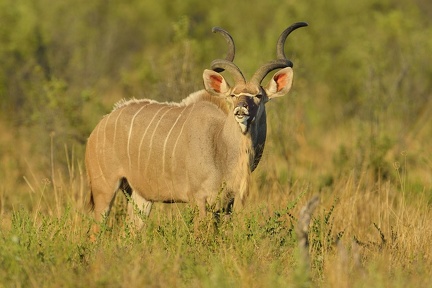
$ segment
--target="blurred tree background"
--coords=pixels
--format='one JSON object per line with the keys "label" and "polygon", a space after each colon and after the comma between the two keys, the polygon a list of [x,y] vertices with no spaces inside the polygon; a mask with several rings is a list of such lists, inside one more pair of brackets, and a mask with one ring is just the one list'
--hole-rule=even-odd
{"label": "blurred tree background", "polygon": [[277,37],[289,24],[304,20],[311,26],[295,31],[288,39],[285,52],[294,63],[295,77],[294,87],[289,95],[268,104],[269,138],[263,161],[254,175],[256,191],[265,191],[271,184],[284,193],[297,180],[311,181],[314,188],[322,190],[332,186],[334,179],[348,173],[367,173],[373,181],[396,177],[394,167],[403,162],[402,168],[410,167],[412,191],[426,191],[432,199],[432,115],[432,2],[428,0],[302,1],[221,1],[173,0],[169,1],[107,0],[74,1],[26,0],[0,0],[0,170],[1,190],[6,200],[29,190],[22,176],[38,179],[49,178],[54,164],[56,169],[66,171],[71,158],[82,165],[86,139],[101,117],[109,112],[114,103],[123,98],[151,98],[164,101],[179,101],[190,93],[203,88],[202,73],[214,58],[225,57],[226,45],[222,37],[211,33],[212,26],[222,26],[233,35],[237,48],[236,62],[249,78],[259,66],[274,58]]}

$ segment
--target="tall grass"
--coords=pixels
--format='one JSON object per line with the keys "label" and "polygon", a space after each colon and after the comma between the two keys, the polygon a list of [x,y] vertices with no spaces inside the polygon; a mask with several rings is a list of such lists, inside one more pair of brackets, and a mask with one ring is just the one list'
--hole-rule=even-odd
{"label": "tall grass", "polygon": [[[156,4],[148,1],[62,1],[54,4],[47,0],[21,1],[0,0],[0,257],[0,287],[128,287],[149,286],[220,287],[431,287],[432,254],[430,244],[432,237],[432,162],[430,112],[432,30],[430,1],[366,1],[350,3],[340,0],[307,2],[279,1],[231,2],[223,6],[217,1],[160,1]],[[245,205],[215,229],[211,218],[197,224],[195,208],[184,204],[157,204],[141,230],[137,230],[126,222],[125,197],[119,194],[109,220],[95,242],[89,241],[88,230],[94,222],[85,204],[89,196],[83,163],[83,155],[86,139],[96,123],[119,99],[131,97],[176,101],[201,88],[201,73],[214,58],[222,57],[226,51],[224,40],[210,33],[211,26],[222,26],[233,34],[237,46],[236,63],[247,76],[274,56],[275,41],[282,30],[294,21],[308,21],[310,26],[293,33],[287,41],[286,54],[294,61],[295,81],[291,94],[268,103],[268,139],[261,163],[252,175],[251,192]],[[309,259],[305,262],[296,234],[301,209],[316,194],[321,200],[309,226]]]}
{"label": "tall grass", "polygon": [[309,231],[310,269],[306,269],[298,250],[296,233],[299,210],[315,192],[304,185],[293,185],[289,194],[278,192],[277,188],[267,190],[266,202],[260,200],[256,192],[244,208],[233,214],[232,219],[223,222],[215,229],[210,218],[203,221],[197,231],[194,224],[197,212],[193,207],[183,204],[157,204],[150,218],[146,219],[144,226],[139,232],[125,220],[125,197],[119,193],[110,219],[95,242],[89,241],[88,230],[93,221],[86,210],[83,189],[85,183],[79,158],[69,156],[71,152],[65,148],[65,156],[70,164],[68,171],[55,173],[56,181],[43,180],[40,184],[29,182],[28,195],[32,197],[30,210],[24,207],[14,207],[13,211],[3,211],[0,231],[1,257],[0,282],[2,286],[35,287],[57,287],[62,286],[85,287],[112,286],[116,287],[163,286],[210,287],[297,287],[302,286],[359,287],[401,287],[412,286],[427,287],[431,285],[430,269],[432,252],[430,246],[432,232],[430,207],[424,197],[411,198],[398,188],[404,183],[403,175],[396,181],[369,182],[366,170],[357,180],[352,173],[338,178],[330,191],[321,194],[322,201],[313,216]]}

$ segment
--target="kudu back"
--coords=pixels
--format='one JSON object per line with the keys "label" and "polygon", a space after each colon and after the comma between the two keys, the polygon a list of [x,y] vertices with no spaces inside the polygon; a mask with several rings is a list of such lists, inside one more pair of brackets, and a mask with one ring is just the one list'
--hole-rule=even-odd
{"label": "kudu back", "polygon": [[[234,64],[235,48],[233,40],[229,33],[220,28],[213,28],[213,32],[222,33],[230,48],[225,59],[216,59],[211,64],[211,70],[204,70],[203,77],[205,89],[191,94],[179,103],[162,103],[149,99],[122,101],[116,104],[112,112],[103,117],[89,137],[86,148],[85,161],[91,193],[90,202],[97,221],[101,221],[109,212],[116,193],[120,189],[128,193],[134,205],[129,205],[129,212],[135,220],[140,221],[133,211],[137,209],[148,216],[153,202],[188,202],[197,205],[201,217],[206,214],[206,204],[212,205],[221,211],[229,212],[235,199],[243,201],[248,194],[250,174],[256,168],[262,155],[266,138],[266,115],[265,104],[271,99],[285,95],[291,88],[293,76],[292,62],[285,57],[284,50],[285,40],[291,32],[300,27],[307,26],[303,21],[290,26],[281,34],[277,43],[277,59],[269,62],[257,70],[250,81],[246,80],[239,68]],[[226,70],[234,78],[234,85],[230,85],[220,73]],[[267,74],[277,69],[281,69],[273,75],[266,86],[260,86]]]}

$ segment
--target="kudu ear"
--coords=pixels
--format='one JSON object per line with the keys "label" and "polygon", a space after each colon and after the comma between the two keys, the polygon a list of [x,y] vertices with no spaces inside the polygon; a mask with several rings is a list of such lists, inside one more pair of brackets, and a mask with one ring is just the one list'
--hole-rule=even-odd
{"label": "kudu ear", "polygon": [[206,90],[213,95],[218,96],[222,96],[224,97],[229,95],[230,91],[230,87],[222,75],[212,70],[205,69],[203,74],[203,78],[205,87]]}
{"label": "kudu ear", "polygon": [[273,75],[273,76],[266,87],[265,88],[267,95],[270,99],[273,98],[282,96],[288,93],[292,86],[293,76],[293,71],[291,67],[287,67],[283,69],[282,69]]}

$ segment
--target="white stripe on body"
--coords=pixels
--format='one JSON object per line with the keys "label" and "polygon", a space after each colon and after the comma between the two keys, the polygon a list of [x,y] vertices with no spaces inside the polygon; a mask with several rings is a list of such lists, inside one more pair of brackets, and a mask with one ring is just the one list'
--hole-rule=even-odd
{"label": "white stripe on body", "polygon": [[[194,109],[195,103],[190,106],[190,111],[187,117],[183,123],[180,130],[179,134],[175,142],[172,153],[171,158],[172,162],[174,159],[175,153],[177,145],[181,135],[182,135],[185,125],[189,118],[192,113],[193,109]],[[173,167],[173,163],[172,163],[171,167]]]}
{"label": "white stripe on body", "polygon": [[102,149],[103,153],[102,157],[104,161],[103,165],[105,168],[106,163],[105,162],[106,156],[105,158],[106,144],[106,135],[107,125],[109,121],[109,119],[112,114],[113,113],[111,113],[106,116],[104,129],[103,142]]}
{"label": "white stripe on body", "polygon": [[132,133],[134,121],[137,116],[145,107],[149,105],[150,104],[145,104],[147,105],[142,106],[134,115],[131,120],[128,137],[127,146],[127,152],[129,167],[129,171],[131,171],[131,163],[130,146],[130,141]]}
{"label": "white stripe on body", "polygon": [[153,143],[154,137],[159,126],[162,120],[168,112],[172,110],[175,107],[170,107],[169,109],[162,114],[155,127],[150,139],[150,143],[148,153],[147,161],[145,162],[146,166],[145,170],[143,175],[146,175],[147,173],[148,168],[152,150],[153,148]]}
{"label": "white stripe on body", "polygon": [[100,162],[99,151],[99,136],[100,128],[102,125],[101,121],[97,127],[96,138],[96,142],[95,146],[96,146],[95,152],[96,156],[96,159],[100,173],[101,174],[97,177],[93,177],[96,178],[102,177],[106,184],[108,184],[108,182],[103,172],[102,167]]}
{"label": "white stripe on body", "polygon": [[142,149],[141,148],[145,137],[147,133],[149,128],[152,124],[155,119],[161,110],[165,108],[167,106],[162,106],[154,115],[147,127],[140,141],[140,144],[138,148],[138,171],[141,171],[141,167],[140,169],[141,163],[141,153]]}
{"label": "white stripe on body", "polygon": [[115,121],[114,129],[113,140],[113,148],[114,148],[116,137],[117,129],[118,121],[120,117],[123,112],[125,107],[122,107],[118,115],[117,116],[116,120]]}
{"label": "white stripe on body", "polygon": [[164,142],[163,148],[162,163],[162,175],[166,174],[165,173],[165,165],[166,149],[167,143],[170,136],[175,127],[179,120],[182,116],[184,111],[186,108],[187,107],[183,107],[181,112],[179,112],[179,114],[176,120],[169,131]]}

